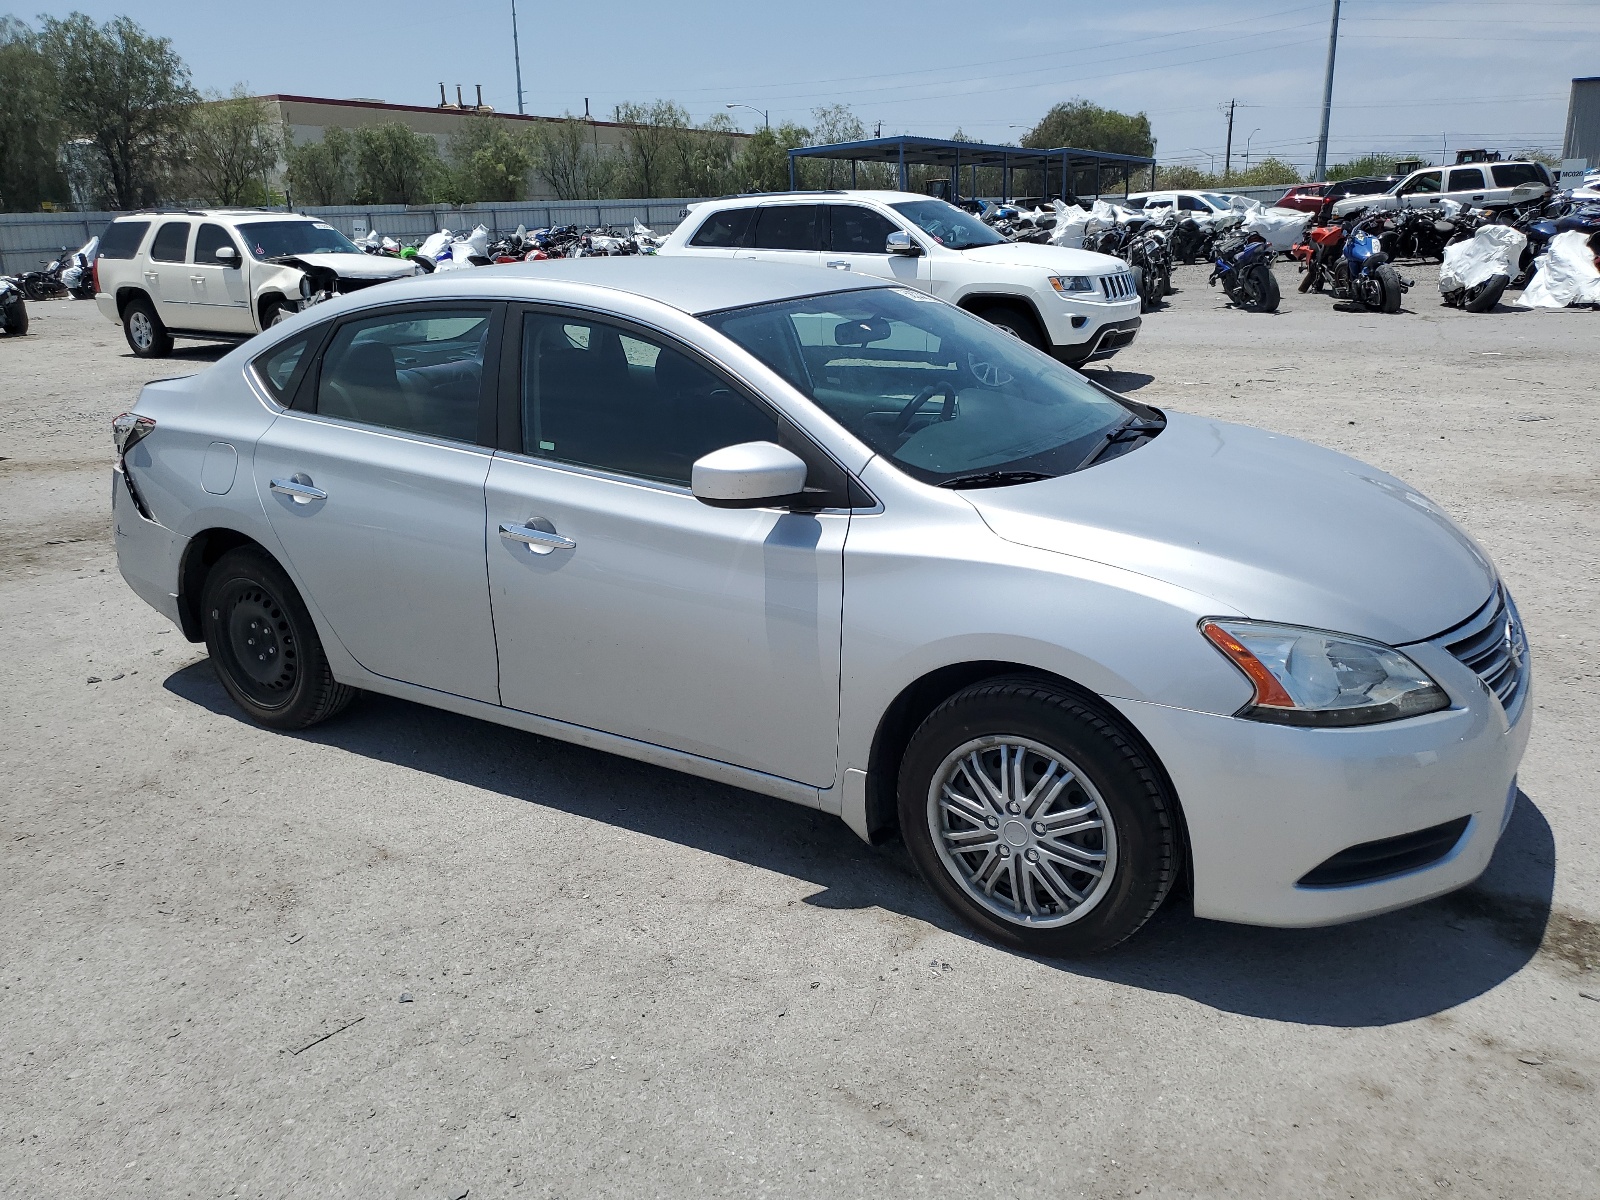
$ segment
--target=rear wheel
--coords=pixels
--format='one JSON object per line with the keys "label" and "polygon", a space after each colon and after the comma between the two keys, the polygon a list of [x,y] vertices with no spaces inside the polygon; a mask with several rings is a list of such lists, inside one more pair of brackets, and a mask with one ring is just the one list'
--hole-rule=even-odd
{"label": "rear wheel", "polygon": [[996,306],[980,311],[977,315],[1034,348],[1042,350],[1046,349],[1045,341],[1034,320],[1016,310],[1008,307]]}
{"label": "rear wheel", "polygon": [[1403,291],[1398,273],[1393,266],[1387,263],[1382,263],[1373,271],[1378,291],[1378,311],[1392,314],[1400,311]]}
{"label": "rear wheel", "polygon": [[343,711],[355,695],[355,689],[335,681],[307,609],[284,571],[265,552],[250,546],[228,552],[214,565],[206,579],[202,597],[202,625],[208,652],[223,687],[252,720],[272,728],[297,731]]}
{"label": "rear wheel", "polygon": [[1508,275],[1496,274],[1482,284],[1474,288],[1467,289],[1464,306],[1467,311],[1477,313],[1489,312],[1497,305],[1510,282]]}
{"label": "rear wheel", "polygon": [[126,340],[135,355],[142,358],[164,357],[171,354],[173,346],[172,338],[147,297],[140,295],[129,300],[124,309],[123,318]]}
{"label": "rear wheel", "polygon": [[10,335],[23,335],[28,332],[30,321],[25,301],[20,293],[13,296],[10,302],[6,306],[6,316],[4,332]]}
{"label": "rear wheel", "polygon": [[1240,283],[1239,303],[1246,311],[1271,313],[1277,310],[1280,300],[1280,290],[1275,277],[1270,268],[1264,265],[1256,265],[1246,269]]}
{"label": "rear wheel", "polygon": [[897,784],[901,830],[920,873],[944,902],[987,936],[1023,951],[1053,956],[1104,951],[1139,930],[1166,897],[1179,867],[1175,807],[1155,766],[1098,708],[1050,682],[1025,678],[1001,678],[971,686],[946,701],[923,722],[906,750]]}

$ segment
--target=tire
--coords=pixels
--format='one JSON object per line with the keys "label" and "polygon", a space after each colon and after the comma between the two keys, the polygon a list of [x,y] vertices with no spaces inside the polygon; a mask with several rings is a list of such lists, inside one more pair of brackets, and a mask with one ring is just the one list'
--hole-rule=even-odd
{"label": "tire", "polygon": [[1476,288],[1467,290],[1464,307],[1467,311],[1475,313],[1485,313],[1493,310],[1500,300],[1510,281],[1505,274],[1497,274]]}
{"label": "tire", "polygon": [[202,592],[202,626],[208,652],[223,687],[252,721],[278,730],[298,730],[314,725],[342,711],[353,700],[357,690],[334,680],[309,613],[289,578],[271,557],[256,547],[240,547],[225,554],[210,570]]}
{"label": "tire", "polygon": [[[1027,953],[1070,956],[1101,952],[1133,935],[1159,907],[1174,883],[1180,859],[1174,804],[1156,766],[1096,707],[1053,683],[1006,676],[971,686],[942,703],[921,725],[907,747],[897,783],[901,832],[920,873],[938,896],[966,921],[991,939]],[[1036,783],[1014,802],[1008,787],[1014,771]],[[973,771],[1007,784],[1005,793],[986,792],[973,778]],[[1039,795],[1038,782],[1051,778],[1052,766],[1063,783]]]}
{"label": "tire", "polygon": [[169,356],[173,347],[173,340],[157,314],[152,303],[146,296],[138,295],[129,300],[123,311],[123,324],[127,341],[134,354],[141,358],[156,358]]}
{"label": "tire", "polygon": [[30,326],[30,320],[25,300],[21,295],[16,295],[7,306],[5,329],[6,335],[19,336],[27,334]]}
{"label": "tire", "polygon": [[1034,320],[1009,307],[997,306],[982,310],[975,315],[1010,334],[1028,345],[1040,350],[1047,349],[1045,342]]}
{"label": "tire", "polygon": [[269,300],[263,306],[262,330],[269,329],[288,320],[297,313],[288,309],[281,301]]}
{"label": "tire", "polygon": [[1374,273],[1381,295],[1379,311],[1390,314],[1400,312],[1403,293],[1398,273],[1390,263],[1382,263],[1376,267]]}
{"label": "tire", "polygon": [[1242,279],[1238,298],[1242,308],[1249,312],[1270,313],[1277,311],[1280,301],[1280,289],[1274,274],[1268,266],[1259,265],[1248,268]]}

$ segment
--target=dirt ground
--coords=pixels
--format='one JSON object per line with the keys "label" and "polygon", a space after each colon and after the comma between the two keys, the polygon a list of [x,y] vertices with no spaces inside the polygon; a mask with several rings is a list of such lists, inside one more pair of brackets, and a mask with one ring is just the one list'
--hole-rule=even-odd
{"label": "dirt ground", "polygon": [[1488,874],[1473,888],[1411,910],[1341,928],[1291,933],[1203,923],[1170,906],[1129,946],[1090,962],[1033,961],[974,939],[931,900],[898,847],[872,851],[825,815],[566,745],[377,697],[301,737],[264,732],[238,718],[197,649],[131,594],[118,575],[109,538],[110,417],[131,405],[143,380],[203,368],[217,352],[187,345],[169,361],[139,362],[89,303],[34,304],[32,334],[0,343],[0,1195],[153,1197],[1010,1196],[1594,1197],[1600,1172],[1600,841],[1596,810],[1600,588],[1600,313],[1444,310],[1425,266],[1400,316],[1369,315],[1295,293],[1293,267],[1278,266],[1286,299],[1274,317],[1232,311],[1194,267],[1132,348],[1093,374],[1149,403],[1270,427],[1348,451],[1412,481],[1454,513],[1494,555],[1524,612],[1535,654],[1536,721],[1514,819]]}

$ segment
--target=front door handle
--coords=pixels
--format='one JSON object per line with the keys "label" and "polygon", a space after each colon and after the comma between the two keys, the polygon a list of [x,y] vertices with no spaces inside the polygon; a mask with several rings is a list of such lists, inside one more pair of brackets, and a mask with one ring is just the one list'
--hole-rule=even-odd
{"label": "front door handle", "polygon": [[270,490],[290,497],[295,503],[304,504],[327,499],[327,493],[311,485],[309,478],[302,476],[297,476],[291,479],[274,478],[270,480]]}
{"label": "front door handle", "polygon": [[557,532],[548,520],[541,518],[532,518],[528,523],[521,525],[503,523],[499,527],[500,536],[504,539],[524,543],[534,553],[544,555],[558,549],[568,550],[576,548],[576,541]]}

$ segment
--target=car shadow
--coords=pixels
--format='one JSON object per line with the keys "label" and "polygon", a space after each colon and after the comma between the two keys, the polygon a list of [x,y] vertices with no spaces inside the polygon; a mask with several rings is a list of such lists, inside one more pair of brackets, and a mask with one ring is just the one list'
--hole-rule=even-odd
{"label": "car shadow", "polygon": [[[181,362],[200,362],[209,363],[217,361],[241,343],[213,343],[207,342],[198,344],[175,344],[167,358]],[[121,356],[130,359],[137,358],[129,349]]]}
{"label": "car shadow", "polygon": [[[1378,1026],[1423,1018],[1457,1006],[1495,987],[1520,971],[1540,949],[1550,918],[1556,854],[1551,830],[1535,804],[1520,792],[1512,817],[1486,874],[1469,889],[1412,908],[1346,925],[1310,930],[1264,929],[1196,919],[1176,895],[1136,937],[1108,954],[1082,960],[1036,960],[1056,971],[1184,997],[1219,1010],[1277,1021],[1340,1027]],[[869,849],[835,817],[712,782],[407,702],[367,693],[343,716],[297,737],[762,868],[817,885],[805,903],[829,909],[883,908],[1008,954],[959,922],[923,885],[901,843]],[[170,675],[163,685],[173,694],[232,720],[244,721],[203,659]]]}
{"label": "car shadow", "polygon": [[1124,394],[1141,389],[1154,381],[1154,376],[1143,372],[1125,371],[1107,368],[1080,368],[1081,372],[1088,378],[1117,393]]}

